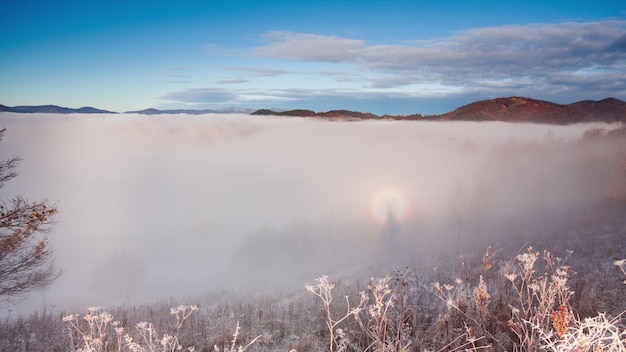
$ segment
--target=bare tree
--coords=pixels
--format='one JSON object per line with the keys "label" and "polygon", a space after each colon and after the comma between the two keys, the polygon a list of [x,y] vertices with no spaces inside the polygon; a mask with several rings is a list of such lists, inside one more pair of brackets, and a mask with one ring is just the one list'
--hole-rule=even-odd
{"label": "bare tree", "polygon": [[[61,272],[55,268],[52,258],[52,252],[47,239],[47,233],[50,231],[54,216],[57,212],[56,204],[49,204],[47,200],[30,202],[19,195],[8,201],[0,200],[0,297],[7,300],[21,296],[31,290],[46,286],[60,276]],[[9,181],[17,176],[16,168],[21,159],[17,157],[11,157],[10,159],[0,162],[0,189]],[[0,141],[4,133],[6,129],[0,129]]]}

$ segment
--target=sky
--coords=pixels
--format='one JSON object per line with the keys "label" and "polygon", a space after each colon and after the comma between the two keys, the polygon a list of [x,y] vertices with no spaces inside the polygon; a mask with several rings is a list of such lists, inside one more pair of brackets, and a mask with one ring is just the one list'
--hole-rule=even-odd
{"label": "sky", "polygon": [[154,0],[60,1],[0,0],[0,104],[11,106],[52,104],[70,107],[90,106],[120,112],[149,108],[222,109],[233,107],[286,109],[303,108],[318,111],[344,109],[384,114],[439,114],[474,101],[504,96],[524,96],[566,104],[581,100],[614,97],[626,101],[626,4],[622,1],[355,1],[166,1]]}

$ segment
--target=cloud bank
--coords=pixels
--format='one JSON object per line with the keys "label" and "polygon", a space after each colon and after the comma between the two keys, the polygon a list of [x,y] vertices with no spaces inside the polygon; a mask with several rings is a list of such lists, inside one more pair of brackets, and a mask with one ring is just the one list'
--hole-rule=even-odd
{"label": "cloud bank", "polygon": [[422,252],[431,252],[440,246],[475,246],[479,237],[490,245],[527,240],[526,234],[546,234],[563,222],[586,214],[624,179],[616,145],[567,144],[580,138],[585,130],[600,124],[561,126],[496,123],[383,121],[334,122],[297,118],[275,118],[244,115],[99,115],[2,114],[0,124],[8,128],[0,147],[0,159],[15,155],[22,158],[18,177],[3,187],[2,200],[18,194],[32,200],[44,198],[59,202],[58,225],[50,236],[58,267],[66,273],[47,290],[35,293],[14,312],[38,309],[44,304],[59,309],[142,302],[173,297],[182,300],[208,291],[249,287],[259,289],[280,283],[301,289],[303,283],[324,274],[334,275],[345,269],[361,272],[374,265],[418,256]]}
{"label": "cloud bank", "polygon": [[607,73],[620,73],[624,79],[626,21],[603,21],[603,22],[515,25],[481,28],[460,32],[452,36],[434,40],[413,41],[403,45],[368,45],[363,41],[338,37],[279,32],[270,35],[274,42],[253,50],[259,56],[278,57],[302,61],[335,62],[350,62],[372,70],[405,77],[405,81],[396,81],[395,85],[410,84],[425,80],[463,86],[482,81],[529,81],[544,78],[545,82],[555,81],[550,77],[579,76],[606,78]]}
{"label": "cloud bank", "polygon": [[[474,100],[500,96],[521,95],[564,103],[585,99],[602,99],[608,97],[626,98],[626,20],[607,20],[589,22],[544,23],[477,28],[458,32],[446,37],[409,40],[402,44],[368,43],[364,40],[338,36],[276,31],[266,33],[263,37],[264,44],[250,49],[242,55],[260,59],[278,59],[300,64],[300,72],[292,70],[297,86],[280,88],[268,87],[264,92],[268,103],[279,100],[294,102],[287,108],[302,107],[311,100],[302,96],[321,97],[317,88],[304,88],[307,80],[314,82],[321,77],[331,83],[321,98],[337,96],[331,107],[363,110],[373,106],[341,106],[341,101],[376,100],[379,107],[390,94],[405,102],[399,105],[405,107],[412,99],[414,110],[402,113],[442,113],[449,110],[419,111],[420,99],[459,101],[464,104]],[[242,72],[240,76],[215,82],[221,84],[246,83],[249,78],[262,76],[266,77],[286,73],[279,70],[240,67],[233,69]],[[248,89],[225,89],[232,94],[229,104],[245,104],[254,93]],[[166,95],[164,99],[185,103],[194,92],[187,90]],[[315,71],[315,64],[338,65],[336,70],[326,68]],[[396,113],[390,105],[387,111],[376,109],[375,113]]]}

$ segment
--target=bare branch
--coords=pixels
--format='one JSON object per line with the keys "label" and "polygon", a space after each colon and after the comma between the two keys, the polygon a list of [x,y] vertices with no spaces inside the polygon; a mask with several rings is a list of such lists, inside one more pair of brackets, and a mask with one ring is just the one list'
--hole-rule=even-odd
{"label": "bare branch", "polygon": [[[22,197],[18,196],[7,202],[0,199],[0,297],[7,299],[23,295],[29,291],[47,286],[63,273],[55,268],[53,261],[51,248],[48,243],[47,234],[51,229],[54,222],[53,218],[57,211],[57,204],[51,204],[46,200],[35,202],[30,202]],[[15,168],[21,159],[14,157],[6,161],[0,163],[0,189],[4,183],[17,175]],[[0,140],[5,130],[0,129]]]}

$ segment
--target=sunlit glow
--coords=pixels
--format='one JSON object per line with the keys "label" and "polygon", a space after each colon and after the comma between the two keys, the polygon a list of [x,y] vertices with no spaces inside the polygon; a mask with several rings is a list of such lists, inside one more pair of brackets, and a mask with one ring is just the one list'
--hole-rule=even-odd
{"label": "sunlit glow", "polygon": [[407,214],[409,205],[405,195],[399,190],[393,187],[384,187],[374,193],[370,200],[370,213],[374,220],[379,223],[382,224],[386,223],[391,216],[396,221],[402,221]]}

